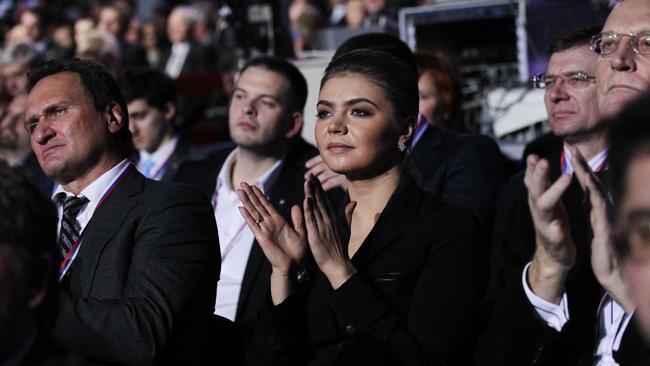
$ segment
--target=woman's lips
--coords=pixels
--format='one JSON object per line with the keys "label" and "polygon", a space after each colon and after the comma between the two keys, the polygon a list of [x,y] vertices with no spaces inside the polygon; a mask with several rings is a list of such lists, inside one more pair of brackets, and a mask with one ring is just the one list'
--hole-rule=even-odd
{"label": "woman's lips", "polygon": [[354,148],[350,146],[345,144],[339,143],[331,143],[327,145],[327,149],[330,153],[337,154],[348,152],[350,150]]}

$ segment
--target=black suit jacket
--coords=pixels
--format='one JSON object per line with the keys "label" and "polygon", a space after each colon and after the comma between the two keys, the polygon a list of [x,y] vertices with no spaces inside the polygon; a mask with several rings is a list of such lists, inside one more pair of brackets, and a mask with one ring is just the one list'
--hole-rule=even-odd
{"label": "black suit jacket", "polygon": [[[199,159],[204,155],[195,149],[183,138],[179,137],[177,144],[166,165],[165,171],[160,181],[174,181],[174,178],[180,166],[186,161]],[[136,152],[133,156],[133,161],[137,163],[139,160],[140,155]]]}
{"label": "black suit jacket", "polygon": [[[193,42],[190,42],[189,50],[181,70],[181,75],[185,73],[193,73],[205,71],[209,65],[209,56],[205,48],[202,46]],[[171,53],[172,45],[170,45],[161,52],[160,62],[159,65],[164,72]]]}
{"label": "black suit jacket", "polygon": [[[565,283],[569,307],[569,320],[559,333],[550,327],[539,316],[526,297],[522,283],[522,275],[525,265],[532,259],[535,249],[535,234],[527,199],[527,191],[523,182],[524,171],[509,179],[501,190],[498,214],[495,225],[495,239],[501,242],[503,266],[495,288],[487,297],[485,306],[492,314],[489,325],[480,342],[476,356],[476,365],[592,365],[596,343],[597,309],[602,297],[602,290],[593,273],[590,260],[590,251],[592,235],[583,193],[575,177],[562,199],[568,214],[572,237],[577,249],[576,263],[569,273]],[[638,329],[630,322],[624,334],[621,346],[615,357],[621,365],[646,365],[650,363],[650,353],[642,344]],[[560,158],[561,146],[548,157],[550,164],[549,177],[552,183],[561,175]],[[600,178],[607,183],[607,171]]]}
{"label": "black suit jacket", "polygon": [[322,273],[312,265],[312,281],[293,293],[282,303],[274,307],[268,297],[261,311],[255,341],[255,355],[263,365],[421,365],[467,365],[471,345],[469,341],[471,325],[480,299],[477,230],[470,214],[442,203],[429,194],[425,194],[407,175],[392,196],[373,228],[351,261],[358,272],[334,292]]}
{"label": "black suit jacket", "polygon": [[467,134],[441,129],[437,127],[429,126],[411,152],[409,156],[417,172],[417,175],[424,190],[435,194],[444,202],[469,210],[478,220],[482,232],[486,235],[490,232],[493,217],[495,200],[499,187],[505,178],[505,162],[496,143],[486,136]]}
{"label": "black suit jacket", "polygon": [[147,364],[201,364],[205,352],[215,347],[211,327],[216,285],[220,269],[220,260],[217,230],[210,202],[192,186],[147,180],[132,167],[127,176],[95,213],[85,229],[78,255],[61,284],[59,311],[53,333],[58,342],[77,349],[96,363]]}
{"label": "black suit jacket", "polygon": [[36,336],[27,353],[24,358],[16,364],[10,364],[17,366],[83,366],[87,364],[81,355],[74,352],[57,346],[45,327],[41,327]]}

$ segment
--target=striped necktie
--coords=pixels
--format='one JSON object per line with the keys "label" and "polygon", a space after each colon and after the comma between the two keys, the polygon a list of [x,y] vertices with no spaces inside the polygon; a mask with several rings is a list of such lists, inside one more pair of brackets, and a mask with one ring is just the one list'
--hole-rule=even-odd
{"label": "striped necktie", "polygon": [[65,258],[72,247],[78,239],[80,234],[80,225],[76,218],[77,215],[82,208],[88,203],[88,199],[84,197],[68,196],[62,192],[57,195],[58,202],[62,202],[63,209],[59,239],[59,247],[62,257]]}

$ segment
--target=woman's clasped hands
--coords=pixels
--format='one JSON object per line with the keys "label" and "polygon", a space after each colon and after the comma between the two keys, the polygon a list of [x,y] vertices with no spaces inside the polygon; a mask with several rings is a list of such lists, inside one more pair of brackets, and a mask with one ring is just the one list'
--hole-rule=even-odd
{"label": "woman's clasped hands", "polygon": [[[302,209],[296,205],[291,208],[292,227],[267,199],[262,191],[257,187],[242,183],[238,193],[242,206],[240,212],[253,233],[272,268],[271,281],[271,293],[272,301],[276,305],[282,302],[291,294],[295,280],[290,274],[301,263],[308,246],[315,262],[328,279],[335,290],[348,280],[356,271],[347,254],[347,238],[343,238],[339,229],[338,222],[327,200],[324,190],[316,177],[312,176],[304,182],[305,197]],[[345,209],[346,219],[349,226],[356,202],[350,202]]]}

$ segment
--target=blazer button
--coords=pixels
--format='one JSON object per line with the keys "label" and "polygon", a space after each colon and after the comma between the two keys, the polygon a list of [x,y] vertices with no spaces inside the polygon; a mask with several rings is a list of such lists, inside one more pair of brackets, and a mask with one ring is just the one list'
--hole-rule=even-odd
{"label": "blazer button", "polygon": [[346,333],[349,335],[353,335],[357,332],[356,331],[355,327],[351,325],[347,325],[345,328]]}

